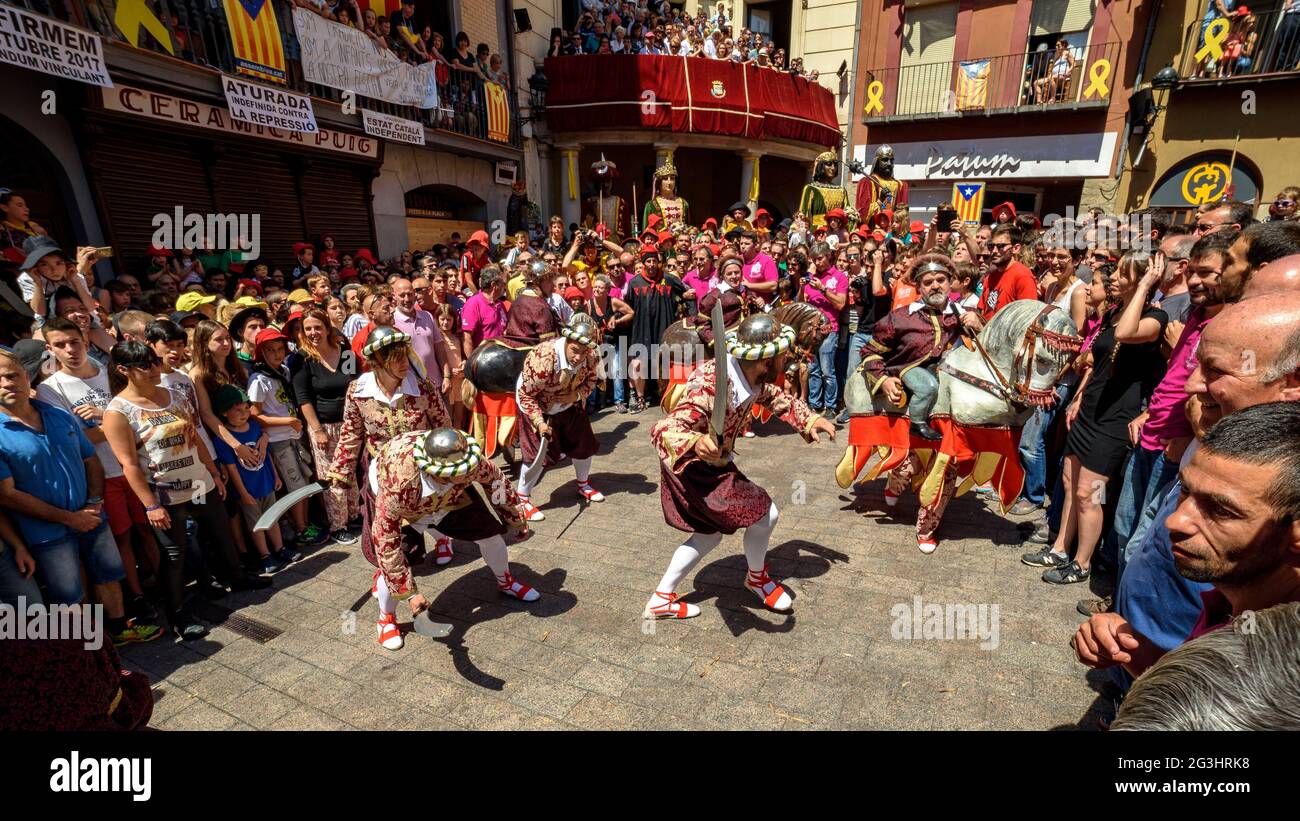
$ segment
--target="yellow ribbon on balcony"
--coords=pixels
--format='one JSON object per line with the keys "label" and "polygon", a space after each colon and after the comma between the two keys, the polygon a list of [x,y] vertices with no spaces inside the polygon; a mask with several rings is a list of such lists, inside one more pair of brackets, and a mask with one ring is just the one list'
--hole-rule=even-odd
{"label": "yellow ribbon on balcony", "polygon": [[1098,99],[1105,99],[1109,93],[1109,89],[1106,83],[1112,71],[1112,65],[1107,59],[1103,58],[1093,62],[1089,70],[1089,84],[1084,93],[1084,99],[1090,99],[1095,91],[1098,95]]}
{"label": "yellow ribbon on balcony", "polygon": [[1195,54],[1195,59],[1199,61],[1204,60],[1207,55],[1217,61],[1224,55],[1222,46],[1229,34],[1231,25],[1227,18],[1218,18],[1210,23],[1204,33],[1204,44]]}
{"label": "yellow ribbon on balcony", "polygon": [[865,113],[869,115],[883,112],[884,108],[883,101],[884,86],[882,81],[876,80],[870,83],[867,90],[868,98],[868,102],[865,108]]}
{"label": "yellow ribbon on balcony", "polygon": [[148,31],[158,43],[164,47],[169,54],[175,56],[175,52],[168,29],[146,4],[146,0],[118,0],[114,20],[116,26],[132,46],[140,47],[139,32],[141,27]]}

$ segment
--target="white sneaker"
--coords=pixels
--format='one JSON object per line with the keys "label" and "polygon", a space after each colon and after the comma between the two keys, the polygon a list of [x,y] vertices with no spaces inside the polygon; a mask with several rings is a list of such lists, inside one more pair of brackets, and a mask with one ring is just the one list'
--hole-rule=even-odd
{"label": "white sneaker", "polygon": [[918,539],[918,549],[924,554],[928,555],[934,553],[937,548],[937,541],[933,539],[925,540]]}

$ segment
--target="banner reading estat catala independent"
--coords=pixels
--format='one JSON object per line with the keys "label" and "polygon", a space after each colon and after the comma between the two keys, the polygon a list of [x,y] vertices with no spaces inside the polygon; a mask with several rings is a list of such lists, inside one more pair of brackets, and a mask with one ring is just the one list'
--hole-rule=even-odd
{"label": "banner reading estat catala independent", "polygon": [[370,135],[394,141],[404,142],[422,146],[426,144],[423,124],[415,121],[374,112],[367,109],[362,109],[363,121],[365,132]]}
{"label": "banner reading estat catala independent", "polygon": [[438,107],[434,62],[415,67],[403,62],[389,52],[378,49],[365,34],[357,30],[325,19],[315,13],[302,8],[294,8],[293,13],[294,24],[301,47],[301,60],[305,79],[311,82],[378,100],[428,109]]}

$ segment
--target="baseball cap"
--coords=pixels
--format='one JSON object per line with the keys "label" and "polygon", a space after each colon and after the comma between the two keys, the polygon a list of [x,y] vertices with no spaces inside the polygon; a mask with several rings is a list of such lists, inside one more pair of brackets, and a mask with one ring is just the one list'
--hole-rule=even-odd
{"label": "baseball cap", "polygon": [[218,388],[212,398],[213,409],[216,414],[222,415],[235,405],[248,402],[249,398],[246,392],[241,388],[233,384],[228,383]]}
{"label": "baseball cap", "polygon": [[217,300],[217,296],[205,294],[200,291],[188,291],[178,296],[175,307],[177,311],[189,312],[194,311],[201,305],[212,304]]}
{"label": "baseball cap", "polygon": [[305,289],[300,288],[292,290],[288,295],[287,301],[291,303],[307,303],[314,302],[314,297]]}

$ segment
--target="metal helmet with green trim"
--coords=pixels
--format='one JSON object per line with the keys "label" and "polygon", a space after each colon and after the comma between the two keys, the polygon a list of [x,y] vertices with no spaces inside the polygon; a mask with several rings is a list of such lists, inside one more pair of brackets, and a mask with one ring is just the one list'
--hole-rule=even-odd
{"label": "metal helmet with green trim", "polygon": [[570,340],[581,344],[591,349],[595,349],[599,346],[600,335],[599,327],[593,318],[584,313],[575,313],[568,324],[560,329],[561,335]]}
{"label": "metal helmet with green trim", "polygon": [[427,474],[439,478],[455,478],[470,473],[482,460],[482,451],[477,442],[470,439],[461,431],[445,427],[431,430],[423,437],[416,440],[412,450],[416,465]]}
{"label": "metal helmet with green trim", "polygon": [[394,345],[410,344],[412,340],[410,336],[390,326],[379,326],[370,332],[362,349],[363,356],[372,360],[379,351]]}
{"label": "metal helmet with green trim", "polygon": [[794,329],[777,321],[771,314],[760,313],[748,317],[741,322],[737,329],[727,333],[727,350],[736,359],[755,361],[774,357],[789,350],[796,337]]}

